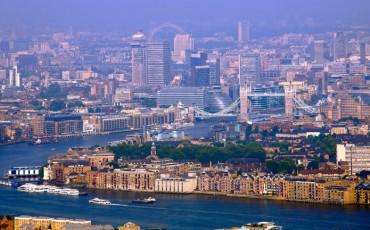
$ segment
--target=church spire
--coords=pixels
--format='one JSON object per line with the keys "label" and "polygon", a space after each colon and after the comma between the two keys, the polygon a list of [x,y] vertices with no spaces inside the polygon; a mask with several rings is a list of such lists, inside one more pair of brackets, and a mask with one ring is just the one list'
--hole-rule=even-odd
{"label": "church spire", "polygon": [[152,142],[151,152],[151,156],[152,155],[156,156],[156,147],[154,142]]}

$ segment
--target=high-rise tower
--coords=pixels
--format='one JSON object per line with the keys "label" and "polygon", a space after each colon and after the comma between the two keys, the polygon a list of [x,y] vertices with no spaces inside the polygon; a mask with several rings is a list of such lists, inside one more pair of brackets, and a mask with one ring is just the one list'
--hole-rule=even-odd
{"label": "high-rise tower", "polygon": [[174,61],[185,61],[185,51],[188,50],[193,51],[194,49],[194,40],[190,34],[176,34],[174,40],[174,51],[173,55],[174,57]]}
{"label": "high-rise tower", "polygon": [[240,55],[239,58],[239,80],[240,86],[253,86],[259,83],[260,83],[261,65],[260,55],[256,54],[247,54],[245,55]]}
{"label": "high-rise tower", "polygon": [[147,45],[147,84],[152,85],[167,85],[171,80],[171,75],[170,71],[171,63],[171,57],[169,44],[166,40],[162,42],[148,42]]}
{"label": "high-rise tower", "polygon": [[366,58],[366,44],[367,43],[363,42],[361,43],[360,44],[360,63],[362,64],[366,64],[367,59]]}
{"label": "high-rise tower", "polygon": [[345,32],[337,32],[335,36],[334,43],[334,59],[336,59],[345,58],[347,53],[347,39],[344,33]]}
{"label": "high-rise tower", "polygon": [[321,64],[323,63],[325,59],[324,58],[324,41],[322,40],[315,40],[313,43],[312,54],[311,52],[312,56],[311,61]]}
{"label": "high-rise tower", "polygon": [[191,74],[190,83],[189,81],[190,86],[196,86],[196,78],[195,74],[196,66],[205,66],[206,64],[207,58],[207,54],[205,53],[194,53],[196,54],[191,54],[190,61]]}
{"label": "high-rise tower", "polygon": [[216,58],[218,59],[215,59],[207,60],[206,63],[209,67],[209,85],[219,85],[220,83],[220,59]]}
{"label": "high-rise tower", "polygon": [[132,56],[132,83],[136,85],[141,85],[146,84],[147,79],[146,78],[147,73],[146,64],[147,59],[146,56],[146,42],[144,34],[142,32],[138,32],[132,36],[132,41],[131,45],[132,51],[131,50]]}
{"label": "high-rise tower", "polygon": [[249,29],[250,29],[249,25],[249,21],[239,21],[238,24],[238,39],[239,43],[244,44],[250,43],[249,42]]}
{"label": "high-rise tower", "polygon": [[11,86],[20,87],[21,85],[21,80],[19,72],[18,74],[18,70],[17,66],[14,66],[13,69],[9,70],[9,84],[7,85]]}

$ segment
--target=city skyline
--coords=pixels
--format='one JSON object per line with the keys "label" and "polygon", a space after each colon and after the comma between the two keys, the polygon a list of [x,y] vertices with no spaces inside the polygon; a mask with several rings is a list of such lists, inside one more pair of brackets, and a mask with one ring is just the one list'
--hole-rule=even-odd
{"label": "city skyline", "polygon": [[[370,7],[370,3],[365,0],[359,0],[349,5],[347,0],[336,1],[332,0],[323,2],[316,0],[304,3],[290,0],[283,3],[267,0],[255,2],[238,0],[229,5],[227,1],[203,1],[199,2],[194,0],[186,1],[174,1],[162,0],[157,4],[150,1],[112,1],[105,3],[96,0],[90,1],[88,5],[81,1],[56,1],[49,5],[47,0],[32,0],[27,2],[17,0],[13,1],[4,1],[0,10],[0,30],[15,31],[19,32],[32,30],[47,31],[52,31],[58,28],[66,30],[70,27],[80,30],[84,30],[120,32],[131,34],[140,29],[147,31],[160,24],[169,22],[179,24],[188,31],[197,36],[223,31],[237,37],[237,21],[250,21],[251,30],[256,32],[251,37],[271,33],[275,34],[289,31],[294,32],[315,31],[331,28],[335,31],[338,27],[358,24],[363,25],[370,21],[366,9]],[[335,5],[335,11],[329,10]]]}
{"label": "city skyline", "polygon": [[233,1],[219,0],[135,0],[64,0],[0,0],[0,169],[4,174],[0,181],[0,194],[3,198],[0,207],[0,225],[7,230],[43,229],[52,230],[83,229],[88,230],[193,229],[206,230],[222,228],[226,230],[301,229],[307,226],[317,229],[363,229],[367,227],[370,201],[370,25],[370,0],[301,0],[237,0]]}

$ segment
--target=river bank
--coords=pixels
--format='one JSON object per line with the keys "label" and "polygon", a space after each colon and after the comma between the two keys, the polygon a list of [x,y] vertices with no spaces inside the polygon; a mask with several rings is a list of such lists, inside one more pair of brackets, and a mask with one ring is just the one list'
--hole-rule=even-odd
{"label": "river bank", "polygon": [[[142,192],[131,192],[107,190],[96,190],[86,189],[88,196],[74,197],[58,196],[47,194],[22,193],[13,188],[5,186],[0,186],[0,213],[20,215],[61,217],[74,219],[78,218],[92,220],[94,224],[111,224],[115,226],[119,226],[130,221],[138,224],[144,228],[153,227],[184,230],[224,228],[262,221],[272,221],[284,227],[284,230],[300,229],[304,226],[310,226],[314,229],[320,230],[333,229],[367,229],[370,223],[368,219],[370,207],[363,205],[328,205],[294,202],[283,202],[276,200],[238,198],[225,195],[206,195],[194,193],[186,195],[167,194],[155,193],[157,203],[149,205],[132,205],[131,200],[146,198],[154,193]],[[57,152],[64,153],[72,146],[82,146],[105,145],[110,142],[124,139],[127,133],[118,133],[114,134],[66,138],[61,138],[59,142],[46,145],[37,145],[31,146],[25,143],[0,147],[0,173],[13,166],[36,165],[43,165],[46,159]],[[198,122],[195,127],[187,129],[188,134],[198,137],[205,136],[208,132],[208,128],[212,121]],[[88,200],[95,197],[109,200],[113,203],[120,204],[115,206],[107,206],[89,205]]]}

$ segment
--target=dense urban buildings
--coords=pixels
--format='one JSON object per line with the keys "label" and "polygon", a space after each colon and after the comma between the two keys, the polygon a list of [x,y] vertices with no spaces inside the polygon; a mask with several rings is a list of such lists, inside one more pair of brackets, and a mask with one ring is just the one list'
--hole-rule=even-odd
{"label": "dense urban buildings", "polygon": [[[189,222],[195,220],[186,215],[182,208],[173,209],[171,201],[180,196],[195,200],[199,208],[197,214],[211,212],[219,217],[226,212],[203,210],[198,197],[190,194],[207,194],[206,199],[215,202],[214,195],[336,205],[359,204],[370,205],[370,62],[370,31],[368,23],[347,24],[343,21],[358,20],[362,10],[370,7],[357,7],[355,13],[346,11],[353,6],[347,4],[345,17],[337,9],[339,0],[335,4],[319,3],[328,18],[334,12],[336,19],[326,23],[314,15],[309,16],[310,6],[292,10],[296,4],[262,6],[263,12],[252,7],[252,14],[238,8],[238,3],[228,4],[219,12],[211,10],[220,3],[208,4],[202,2],[178,4],[175,9],[156,2],[137,7],[124,3],[109,11],[109,2],[100,9],[107,18],[103,20],[92,3],[83,11],[71,4],[64,25],[51,21],[49,26],[23,26],[21,18],[31,12],[37,17],[41,6],[15,13],[19,7],[6,8],[8,13],[0,13],[0,17],[10,17],[0,24],[0,153],[0,169],[6,173],[1,185],[17,186],[24,179],[31,180],[40,178],[47,183],[63,186],[77,187],[81,191],[113,199],[107,205],[93,210],[122,208],[123,212],[135,216],[137,212],[125,212],[140,206],[130,205],[131,197],[140,198],[147,196],[169,199],[154,208],[160,213],[167,212],[170,220],[183,223],[172,217],[172,212],[182,212],[177,217]],[[6,229],[104,229],[137,230],[141,228],[131,222],[119,227],[92,225],[90,221],[77,219],[72,216],[68,219],[51,217],[34,217],[28,216],[2,216],[0,227]],[[269,228],[271,222],[236,229]],[[159,229],[159,218],[153,215],[143,223],[150,226],[152,219]],[[239,211],[226,216],[222,222],[246,214]],[[329,220],[326,228],[357,228],[349,225],[336,226]],[[40,193],[26,198],[34,201],[38,195],[44,197],[45,187],[40,187]],[[82,26],[86,20],[72,21],[77,15],[89,20],[89,27]],[[49,9],[44,19],[58,14]],[[17,190],[3,189],[3,193],[13,195]],[[233,14],[227,18],[226,13],[231,5]],[[15,213],[20,213],[19,205],[14,205]],[[355,214],[367,209],[355,208]],[[298,13],[292,20],[290,12]],[[107,23],[109,17],[115,17],[111,23]],[[94,16],[88,16],[87,12],[94,12]],[[75,198],[84,203],[85,198]]]}

